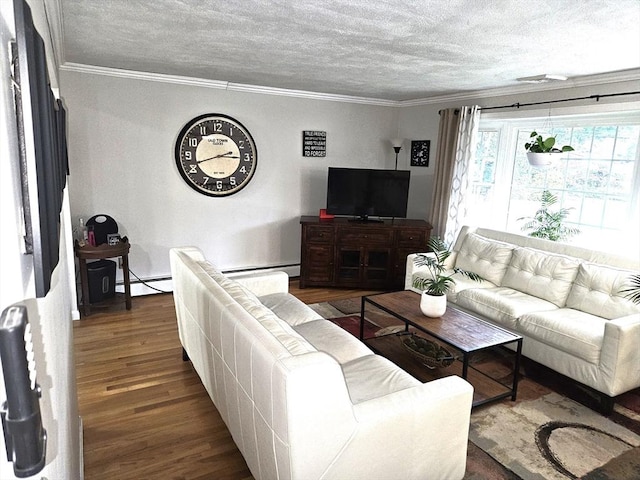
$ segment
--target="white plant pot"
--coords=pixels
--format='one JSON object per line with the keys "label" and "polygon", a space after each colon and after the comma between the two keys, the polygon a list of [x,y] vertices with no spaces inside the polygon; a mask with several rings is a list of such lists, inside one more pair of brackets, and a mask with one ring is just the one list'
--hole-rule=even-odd
{"label": "white plant pot", "polygon": [[423,291],[421,295],[420,306],[421,311],[425,316],[433,318],[437,318],[441,317],[445,313],[447,305],[447,299],[446,295],[440,295],[438,296],[429,294]]}
{"label": "white plant pot", "polygon": [[561,158],[562,154],[561,152],[543,153],[527,152],[526,154],[530,165],[535,166],[547,166],[551,165]]}

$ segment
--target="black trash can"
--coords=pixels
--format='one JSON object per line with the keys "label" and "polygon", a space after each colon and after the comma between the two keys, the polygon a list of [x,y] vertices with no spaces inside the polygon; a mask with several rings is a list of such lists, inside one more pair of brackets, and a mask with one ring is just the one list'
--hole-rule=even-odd
{"label": "black trash can", "polygon": [[115,288],[116,262],[111,260],[103,259],[88,263],[87,264],[89,291],[89,303],[97,303],[115,296]]}

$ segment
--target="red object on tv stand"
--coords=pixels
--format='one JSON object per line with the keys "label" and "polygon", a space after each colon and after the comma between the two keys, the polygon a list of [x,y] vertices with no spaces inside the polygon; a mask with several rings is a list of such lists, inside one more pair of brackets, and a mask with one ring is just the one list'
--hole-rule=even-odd
{"label": "red object on tv stand", "polygon": [[331,219],[335,218],[335,215],[329,214],[326,213],[326,209],[320,209],[319,214],[319,218],[324,219]]}

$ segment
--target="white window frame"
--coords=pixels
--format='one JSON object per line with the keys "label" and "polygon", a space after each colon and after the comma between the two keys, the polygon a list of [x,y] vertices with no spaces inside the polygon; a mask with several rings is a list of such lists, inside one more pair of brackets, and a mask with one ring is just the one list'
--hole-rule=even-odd
{"label": "white window frame", "polygon": [[[495,181],[492,202],[485,207],[491,209],[491,217],[485,227],[507,230],[508,213],[513,180],[514,163],[516,154],[524,152],[524,145],[517,144],[518,130],[539,130],[546,126],[556,127],[571,126],[571,127],[609,125],[640,125],[640,101],[625,105],[627,111],[608,111],[593,113],[584,113],[584,108],[569,108],[553,111],[504,112],[498,111],[482,113],[479,128],[480,132],[487,131],[496,131],[499,136],[495,172]],[[640,147],[636,153],[630,209],[628,213],[628,225],[624,232],[626,239],[621,242],[627,246],[638,250],[640,243]],[[513,233],[524,234],[521,230],[516,231],[511,227]],[[582,244],[579,240],[571,243]],[[468,223],[473,223],[473,218],[470,218]],[[609,110],[613,107],[609,106],[604,109]]]}

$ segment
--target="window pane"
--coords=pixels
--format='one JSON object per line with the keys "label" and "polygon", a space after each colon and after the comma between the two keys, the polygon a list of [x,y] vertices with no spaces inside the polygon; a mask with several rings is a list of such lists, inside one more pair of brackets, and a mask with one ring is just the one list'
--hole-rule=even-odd
{"label": "window pane", "polygon": [[580,128],[574,128],[572,135],[571,146],[576,150],[574,151],[579,152],[584,155],[589,156],[591,150],[591,146],[593,138],[593,127],[582,127]]}
{"label": "window pane", "polygon": [[638,140],[640,136],[640,126],[622,126],[618,128],[618,135],[616,140],[616,144],[614,158],[617,159],[633,160],[635,157],[638,144]]}
{"label": "window pane", "polygon": [[610,159],[613,155],[613,149],[615,142],[617,128],[614,126],[599,126],[594,129],[594,133],[593,144],[590,157],[600,159]]}
{"label": "window pane", "polygon": [[490,225],[491,211],[495,182],[496,169],[498,146],[500,136],[498,131],[480,131],[478,135],[478,141],[474,163],[471,167],[470,171],[471,183],[471,190],[470,197],[467,208],[467,216],[475,221],[485,225]]}

